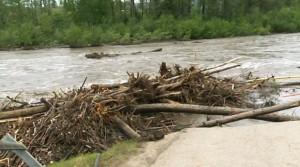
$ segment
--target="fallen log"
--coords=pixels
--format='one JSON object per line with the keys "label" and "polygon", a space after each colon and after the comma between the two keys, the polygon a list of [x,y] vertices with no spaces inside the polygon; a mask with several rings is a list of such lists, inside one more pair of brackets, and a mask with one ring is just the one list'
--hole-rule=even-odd
{"label": "fallen log", "polygon": [[86,54],[85,57],[89,59],[100,59],[106,57],[115,57],[121,55],[119,54],[111,54],[100,52],[101,53],[94,52],[92,53]]}
{"label": "fallen log", "polygon": [[296,102],[292,102],[284,104],[277,105],[275,106],[258,109],[248,111],[241,113],[235,115],[229,116],[219,119],[208,121],[203,122],[195,126],[200,127],[211,127],[220,125],[236,121],[243,120],[241,119],[253,118],[257,116],[263,115],[280,111],[281,110],[292,108],[300,106],[300,101],[294,101]]}
{"label": "fallen log", "polygon": [[241,66],[239,65],[232,65],[234,66],[225,67],[227,68],[220,69],[213,71],[207,73],[206,75],[210,75],[224,71],[234,68]]}
{"label": "fallen log", "polygon": [[162,51],[162,48],[157,48],[159,49],[155,49],[147,52],[158,52]]}
{"label": "fallen log", "polygon": [[203,69],[201,70],[206,71],[218,68],[219,67],[221,67],[233,62],[244,57],[245,56],[239,56],[241,57],[234,58],[228,61],[218,65],[211,67]]}
{"label": "fallen log", "polygon": [[163,50],[162,48],[158,48],[156,49],[144,52],[140,51],[130,53],[132,54],[130,55],[135,55],[143,53],[157,52],[159,52]]}
{"label": "fallen log", "polygon": [[110,118],[116,123],[116,124],[123,132],[123,134],[124,132],[126,136],[132,139],[137,139],[141,137],[141,136],[128,125],[120,119],[118,117],[114,116]]}
{"label": "fallen log", "polygon": [[44,105],[42,106],[40,106],[28,108],[15,110],[3,112],[0,113],[0,120],[14,118],[22,117],[31,116],[35,114],[46,112],[46,111],[50,108]]}
{"label": "fallen log", "polygon": [[300,76],[283,76],[277,77],[271,76],[273,77],[259,78],[258,78],[250,80],[245,81],[245,83],[248,83],[256,81],[262,81],[270,79],[276,80],[289,79],[293,79],[294,78],[299,79],[300,77]]}
{"label": "fallen log", "polygon": [[286,82],[288,83],[283,83],[279,85],[283,87],[295,86],[300,85],[300,82]]}
{"label": "fallen log", "polygon": [[[200,105],[184,104],[170,104],[158,103],[160,104],[155,103],[157,104],[144,104],[136,106],[134,114],[140,113],[159,112],[163,112],[184,113],[198,114],[215,115],[232,115],[242,113],[249,111],[251,111],[249,109],[245,109],[228,107],[222,107],[204,106]],[[300,117],[295,116],[291,116],[272,114],[265,114],[267,115],[256,116],[258,117],[253,117],[250,119],[255,119],[269,121],[275,122],[292,121],[296,121],[300,120]]]}

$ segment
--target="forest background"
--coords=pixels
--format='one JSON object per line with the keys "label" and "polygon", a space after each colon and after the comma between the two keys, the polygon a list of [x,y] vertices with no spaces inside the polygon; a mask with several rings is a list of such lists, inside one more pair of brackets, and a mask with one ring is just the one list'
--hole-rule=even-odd
{"label": "forest background", "polygon": [[0,0],[0,47],[5,48],[31,46],[48,46],[69,45],[73,47],[96,46],[107,43],[114,44],[127,44],[173,40],[190,40],[252,35],[265,35],[273,33],[288,33],[300,31],[300,0],[60,0],[59,2],[55,0]]}

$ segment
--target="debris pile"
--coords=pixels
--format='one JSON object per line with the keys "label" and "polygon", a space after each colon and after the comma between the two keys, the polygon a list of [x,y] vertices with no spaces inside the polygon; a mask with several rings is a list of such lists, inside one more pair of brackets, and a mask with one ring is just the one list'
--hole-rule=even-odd
{"label": "debris pile", "polygon": [[[89,88],[84,88],[84,83],[80,88],[71,90],[67,92],[55,93],[52,98],[42,100],[45,111],[25,117],[0,122],[0,137],[8,133],[12,135],[19,141],[28,147],[28,151],[43,164],[47,164],[52,161],[62,160],[74,155],[90,152],[101,152],[106,149],[115,142],[126,139],[151,140],[157,140],[163,138],[164,134],[171,132],[178,129],[178,125],[170,113],[161,113],[155,112],[155,108],[150,112],[143,113],[136,110],[139,105],[156,103],[173,104],[188,104],[209,106],[240,107],[245,103],[245,97],[254,89],[266,85],[270,79],[262,80],[255,82],[242,82],[232,78],[215,78],[213,74],[236,67],[238,65],[222,67],[228,63],[213,68],[199,69],[193,67],[182,69],[179,65],[175,65],[172,69],[163,62],[160,68],[160,76],[152,77],[146,74],[135,73],[128,73],[129,79],[126,83],[108,85],[98,84],[94,84]],[[24,163],[13,155],[3,152],[2,157],[11,158],[11,163],[14,166]],[[1,111],[4,113],[13,111]]]}

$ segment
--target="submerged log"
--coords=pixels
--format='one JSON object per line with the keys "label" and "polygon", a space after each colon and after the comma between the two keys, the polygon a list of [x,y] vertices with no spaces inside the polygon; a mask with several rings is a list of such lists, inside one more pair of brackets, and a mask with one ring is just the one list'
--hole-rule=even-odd
{"label": "submerged log", "polygon": [[254,117],[271,113],[277,112],[281,110],[292,108],[300,106],[300,101],[296,101],[290,103],[282,104],[270,107],[263,108],[254,110],[252,110],[234,115],[225,117],[224,118],[208,121],[203,122],[197,125],[197,127],[211,127],[220,125],[232,122],[238,121],[244,119],[250,118],[254,118]]}
{"label": "submerged log", "polygon": [[[200,105],[184,104],[166,104],[162,103],[164,104],[144,104],[136,106],[135,111],[135,113],[140,113],[159,112],[163,112],[184,113],[198,114],[215,115],[232,115],[242,113],[249,111],[250,111],[250,109],[246,109],[227,107],[222,107],[204,106]],[[265,114],[267,115],[256,116],[258,117],[253,117],[250,119],[255,119],[269,121],[275,122],[292,121],[296,121],[300,120],[300,117],[295,116],[291,116],[272,114]]]}
{"label": "submerged log", "polygon": [[85,55],[86,58],[93,59],[100,59],[106,57],[113,57],[121,55],[119,54],[111,54],[100,52],[101,53],[95,52],[88,54]]}
{"label": "submerged log", "polygon": [[162,48],[157,48],[159,49],[155,49],[147,52],[159,52],[163,50]]}
{"label": "submerged log", "polygon": [[[100,52],[101,53],[95,52],[91,53],[85,54],[85,57],[89,59],[100,59],[106,57],[115,57],[121,55],[119,54],[112,54]],[[163,50],[162,48],[158,48],[156,49],[144,52],[140,51],[136,52],[128,53],[121,54],[123,55],[125,55],[129,54],[134,55],[142,53],[158,52],[159,52]]]}

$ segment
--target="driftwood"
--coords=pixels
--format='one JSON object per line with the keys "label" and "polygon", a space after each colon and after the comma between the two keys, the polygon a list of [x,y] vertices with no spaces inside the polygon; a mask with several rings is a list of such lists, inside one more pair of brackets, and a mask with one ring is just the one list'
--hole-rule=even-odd
{"label": "driftwood", "polygon": [[[152,75],[128,73],[128,81],[122,84],[105,85],[97,84],[92,85],[91,88],[83,88],[83,86],[58,94],[46,101],[42,102],[50,107],[48,111],[41,114],[34,115],[29,118],[15,119],[16,122],[4,120],[5,122],[0,125],[0,136],[9,133],[13,134],[17,140],[22,140],[23,143],[28,146],[28,151],[42,163],[47,164],[52,161],[56,161],[80,154],[91,152],[101,152],[111,144],[117,141],[133,138],[137,138],[140,140],[149,140],[162,138],[164,134],[177,130],[182,127],[173,114],[160,113],[134,114],[139,112],[133,106],[138,106],[143,104],[164,103],[170,103],[174,104],[178,103],[193,104],[211,106],[243,106],[249,93],[257,83],[246,83],[233,79],[222,79],[209,75],[210,72],[220,72],[219,68],[226,71],[226,67],[210,68],[210,70],[200,69],[193,67],[181,69],[174,65],[173,68],[166,66],[168,73],[162,76],[150,77]],[[22,163],[16,158],[12,158],[11,166],[18,166]],[[14,106],[15,102],[6,108],[6,112]],[[0,154],[0,159],[9,156]]]}
{"label": "driftwood", "polygon": [[210,75],[224,71],[234,68],[241,66],[239,65],[234,65],[232,66],[231,66],[221,69],[213,71],[207,73],[206,75]]}
{"label": "driftwood", "polygon": [[221,67],[233,62],[244,57],[245,56],[239,56],[241,57],[234,58],[228,61],[218,65],[211,67],[209,67],[201,70],[206,71],[218,68],[219,67]]}
{"label": "driftwood", "polygon": [[286,82],[288,83],[283,83],[279,85],[283,87],[295,86],[300,85],[300,82]]}
{"label": "driftwood", "polygon": [[263,108],[254,110],[252,110],[234,115],[225,117],[224,118],[208,121],[203,122],[195,126],[200,127],[211,127],[220,125],[236,121],[244,119],[251,118],[258,116],[276,112],[282,110],[300,106],[300,101],[296,101],[290,103],[282,104],[270,107]]}
{"label": "driftwood", "polygon": [[86,58],[93,59],[100,59],[106,57],[115,57],[121,55],[119,54],[111,54],[100,52],[101,53],[95,52],[88,54],[85,55]]}
{"label": "driftwood", "polygon": [[[250,111],[249,109],[234,108],[230,107],[205,106],[201,105],[183,104],[142,104],[135,107],[135,113],[165,112],[182,113],[200,114],[213,115],[232,115]],[[295,116],[291,116],[272,114],[268,114],[259,116],[251,118],[254,119],[269,121],[275,122],[292,121],[296,121],[300,120],[300,117]]]}
{"label": "driftwood", "polygon": [[112,119],[120,129],[124,132],[126,136],[132,139],[137,139],[141,137],[138,133],[134,131],[131,127],[124,122],[122,120],[115,116],[113,116]]}
{"label": "driftwood", "polygon": [[129,54],[134,55],[142,53],[157,52],[163,51],[162,50],[162,48],[158,48],[158,49],[151,50],[146,52],[141,52],[141,51],[129,53],[119,54],[112,54],[100,52],[101,53],[96,52],[85,54],[85,57],[89,59],[100,59],[106,57],[114,57],[122,55],[127,55]]}
{"label": "driftwood", "polygon": [[250,80],[244,81],[248,83],[251,82],[258,81],[262,81],[271,79],[275,80],[288,79],[298,78],[296,79],[300,78],[300,76],[278,76],[280,77],[270,76],[272,77],[262,78],[258,78]]}
{"label": "driftwood", "polygon": [[162,48],[157,48],[159,49],[155,49],[147,52],[158,52],[162,51]]}
{"label": "driftwood", "polygon": [[45,106],[36,106],[38,107],[33,107],[29,108],[21,109],[11,111],[1,112],[0,115],[0,120],[14,118],[22,117],[31,116],[35,114],[46,112],[49,108]]}

